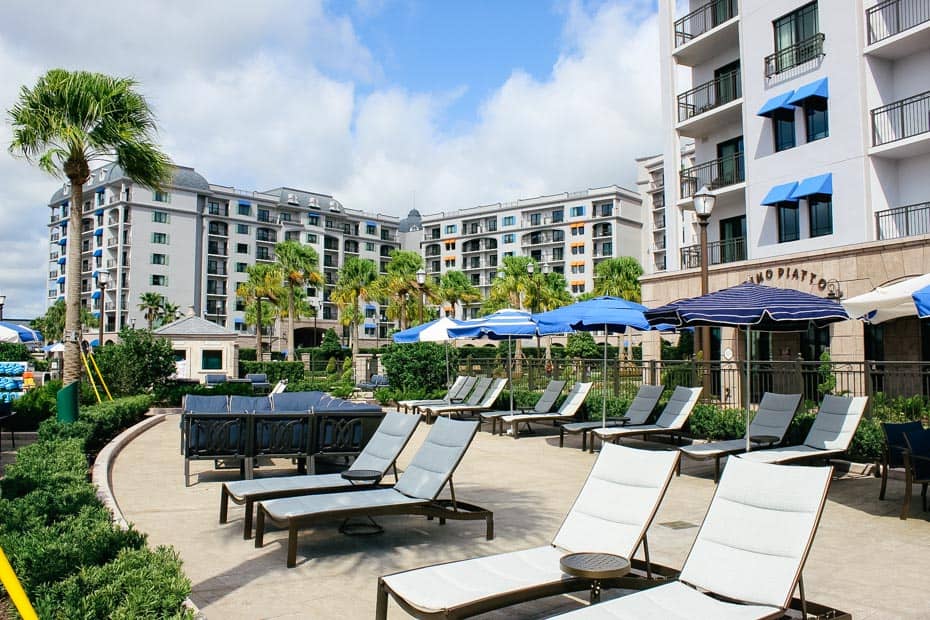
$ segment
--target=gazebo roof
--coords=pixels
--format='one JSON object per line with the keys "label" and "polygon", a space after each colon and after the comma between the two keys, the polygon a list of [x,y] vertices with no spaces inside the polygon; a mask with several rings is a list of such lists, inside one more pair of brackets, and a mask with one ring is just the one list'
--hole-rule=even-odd
{"label": "gazebo roof", "polygon": [[173,322],[158,328],[153,332],[157,335],[164,336],[208,336],[215,337],[220,336],[233,337],[238,336],[237,332],[197,316],[185,316]]}

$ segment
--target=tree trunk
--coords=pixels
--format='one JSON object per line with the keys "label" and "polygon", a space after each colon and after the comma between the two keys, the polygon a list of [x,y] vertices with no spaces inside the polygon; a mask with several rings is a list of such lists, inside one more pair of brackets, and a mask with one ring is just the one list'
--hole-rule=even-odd
{"label": "tree trunk", "polygon": [[69,218],[67,228],[66,289],[66,306],[63,339],[65,347],[63,358],[62,378],[65,386],[81,379],[82,367],[80,347],[81,333],[80,313],[81,305],[81,229],[83,202],[83,185],[88,176],[86,172],[82,175],[68,176],[71,183],[71,192]]}
{"label": "tree trunk", "polygon": [[294,350],[295,348],[294,337],[295,305],[295,296],[293,287],[290,287],[288,291],[288,331],[287,344],[288,350],[287,361],[293,361],[296,359]]}
{"label": "tree trunk", "polygon": [[262,326],[262,298],[259,296],[256,301],[256,361],[262,361],[262,336],[261,332]]}

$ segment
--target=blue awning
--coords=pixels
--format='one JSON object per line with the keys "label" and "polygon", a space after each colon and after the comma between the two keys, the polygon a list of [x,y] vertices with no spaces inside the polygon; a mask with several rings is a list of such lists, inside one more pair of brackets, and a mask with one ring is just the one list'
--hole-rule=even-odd
{"label": "blue awning", "polygon": [[364,327],[368,328],[372,328],[376,327],[376,323],[371,319],[366,319],[364,322]]}
{"label": "blue awning", "polygon": [[239,200],[238,203],[241,206],[251,206],[251,204],[249,201],[243,200]]}
{"label": "blue awning", "polygon": [[58,244],[61,246],[65,246],[66,244],[67,239],[65,238],[61,238],[60,240],[59,238]]}
{"label": "blue awning", "polygon": [[97,228],[94,232],[94,236],[102,236],[103,232],[103,229],[101,228]]}
{"label": "blue awning", "polygon": [[791,194],[791,199],[797,199],[818,194],[832,195],[832,173],[829,173],[821,175],[807,178],[801,181],[798,186]]}
{"label": "blue awning", "polygon": [[67,207],[69,203],[69,201],[68,200],[65,200],[61,203],[61,207]]}
{"label": "blue awning", "polygon": [[366,225],[371,226],[377,226],[377,223],[373,221],[365,221]]}
{"label": "blue awning", "polygon": [[377,308],[375,304],[369,302],[365,304],[365,309],[368,310],[376,310]]}
{"label": "blue awning", "polygon": [[796,106],[801,106],[805,100],[814,97],[818,97],[824,99],[828,99],[828,78],[823,78],[814,82],[805,85],[799,88],[792,97],[788,100],[788,104]]}
{"label": "blue awning", "polygon": [[240,318],[236,317],[238,318],[234,318],[234,324],[243,324],[245,323],[244,319]]}
{"label": "blue awning", "polygon": [[760,204],[769,206],[788,201],[797,202],[796,198],[790,197],[798,185],[797,181],[779,185],[777,185],[771,188]]}
{"label": "blue awning", "polygon": [[62,220],[59,225],[63,228],[67,228],[68,224],[67,219],[63,220]]}
{"label": "blue awning", "polygon": [[96,248],[93,253],[93,257],[101,257],[102,255],[102,248]]}
{"label": "blue awning", "polygon": [[96,192],[97,194],[101,194],[105,193],[105,187],[102,186],[98,188],[97,187]]}
{"label": "blue awning", "polygon": [[95,269],[92,273],[92,278],[97,278],[99,271]]}
{"label": "blue awning", "polygon": [[56,282],[60,284],[65,282],[65,276],[59,276]]}
{"label": "blue awning", "polygon": [[770,117],[778,111],[794,111],[789,102],[795,92],[792,90],[771,98],[761,107],[756,115]]}
{"label": "blue awning", "polygon": [[91,299],[95,300],[100,298],[101,292],[98,290],[97,290],[93,292],[91,296]]}
{"label": "blue awning", "polygon": [[95,310],[91,312],[91,315],[95,317],[99,317],[100,316],[100,312],[99,310]]}
{"label": "blue awning", "polygon": [[99,216],[104,214],[104,210],[103,208],[99,208],[95,210],[95,215]]}
{"label": "blue awning", "polygon": [[62,256],[57,261],[59,265],[62,265],[66,263],[66,257]]}

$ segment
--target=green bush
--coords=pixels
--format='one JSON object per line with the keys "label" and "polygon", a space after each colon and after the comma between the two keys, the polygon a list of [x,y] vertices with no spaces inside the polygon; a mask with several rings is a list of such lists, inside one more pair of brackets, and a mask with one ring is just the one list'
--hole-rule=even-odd
{"label": "green bush", "polygon": [[[427,342],[410,344],[392,345],[386,348],[381,360],[388,376],[392,387],[405,391],[419,388],[429,392],[446,386],[446,350],[443,345]],[[449,363],[454,368],[458,362],[458,349],[450,349],[449,354]]]}
{"label": "green bush", "polygon": [[238,354],[238,359],[240,362],[245,361],[257,361],[256,349],[252,348],[240,348]]}
{"label": "green bush", "polygon": [[386,405],[404,400],[414,400],[437,399],[441,398],[446,394],[447,390],[443,388],[432,390],[428,390],[424,388],[414,388],[407,390],[391,387],[383,387],[374,391],[373,396],[381,405]]}
{"label": "green bush", "polygon": [[[541,396],[541,392],[515,388],[513,392],[513,401],[515,409],[532,409]],[[506,386],[493,405],[496,410],[508,410],[510,407],[510,389]]]}
{"label": "green bush", "polygon": [[875,462],[880,460],[885,443],[885,439],[880,420],[870,417],[865,417],[861,421],[853,438],[848,453],[850,460],[857,462]]}
{"label": "green bush", "polygon": [[17,430],[35,430],[40,422],[55,415],[57,411],[56,395],[62,384],[58,381],[53,381],[28,391],[15,401],[13,408],[18,413],[15,419],[18,423]]}
{"label": "green bush", "polygon": [[123,430],[141,420],[152,404],[153,398],[147,394],[108,401],[80,409],[77,421],[71,424],[63,424],[54,419],[45,420],[39,427],[39,440],[75,438],[80,440],[83,450],[89,454],[94,455],[113,438]]}
{"label": "green bush", "polygon": [[329,358],[335,356],[341,356],[345,354],[340,341],[334,329],[330,328],[325,331],[319,347],[320,351],[320,356],[323,358]]}
{"label": "green bush", "polygon": [[587,359],[594,359],[603,354],[602,351],[596,344],[592,334],[589,332],[575,332],[568,336],[566,345],[564,349],[566,356],[574,358]]}
{"label": "green bush", "polygon": [[40,441],[18,450],[16,462],[7,467],[4,478],[0,481],[0,495],[7,500],[25,495],[41,487],[53,487],[87,481],[88,463],[79,440],[69,439],[50,441]]}
{"label": "green bush", "polygon": [[174,551],[166,547],[153,549],[124,549],[110,562],[102,566],[86,566],[76,573],[57,583],[49,583],[39,588],[35,603],[38,616],[51,620],[95,620],[101,618],[124,620],[147,618],[193,618],[192,612],[181,607],[191,588],[190,580],[183,573],[180,560]]}
{"label": "green bush", "polygon": [[50,482],[22,496],[11,499],[0,499],[0,531],[13,532],[23,531],[49,525],[63,518],[77,513],[85,506],[99,504],[94,487],[81,481],[72,481],[55,483]]}
{"label": "green bush", "polygon": [[211,388],[201,384],[180,383],[170,380],[163,385],[157,387],[153,390],[154,402],[162,406],[171,407],[177,407],[181,405],[184,396],[189,394],[204,395],[241,395],[250,396],[254,394],[251,384],[238,382],[232,383],[223,383]]}
{"label": "green bush", "polygon": [[286,392],[302,392],[315,391],[328,392],[334,384],[334,382],[328,379],[307,379],[296,382],[289,382],[286,387]]}
{"label": "green bush", "polygon": [[124,329],[119,334],[120,342],[98,348],[94,356],[111,393],[115,396],[133,395],[147,391],[166,382],[176,369],[172,344],[166,339],[155,336],[149,329]]}
{"label": "green bush", "polygon": [[239,370],[241,376],[248,374],[266,374],[270,383],[274,384],[281,380],[287,379],[288,383],[300,381],[304,379],[304,367],[302,362],[295,361],[291,362],[282,361],[264,362],[258,362],[240,361]]}
{"label": "green bush", "polygon": [[331,396],[338,398],[348,398],[355,390],[355,385],[349,381],[348,383],[340,381],[332,385],[328,391]]}
{"label": "green bush", "polygon": [[[603,411],[603,398],[601,394],[590,393],[583,404],[581,413],[586,419],[593,420],[601,419]],[[621,397],[613,397],[607,396],[606,411],[608,417],[620,417],[625,415],[633,398]]]}
{"label": "green bush", "polygon": [[706,404],[698,404],[694,408],[689,420],[690,435],[694,438],[713,440],[720,440],[735,439],[744,437],[746,428],[744,411],[740,409],[724,409],[714,405]]}
{"label": "green bush", "polygon": [[18,343],[12,343],[0,342],[0,362],[28,362],[32,360],[32,356],[28,348],[24,344]]}

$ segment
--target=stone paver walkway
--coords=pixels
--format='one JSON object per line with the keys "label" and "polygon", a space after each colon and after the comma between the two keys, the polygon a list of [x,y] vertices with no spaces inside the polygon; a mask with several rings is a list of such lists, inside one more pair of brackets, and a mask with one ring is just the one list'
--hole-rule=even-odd
{"label": "stone paver walkway", "polygon": [[[581,451],[573,440],[561,451],[551,431],[515,440],[480,432],[455,475],[457,497],[492,509],[495,513],[496,539],[485,541],[483,522],[449,522],[444,527],[420,517],[380,517],[386,531],[381,536],[341,536],[335,523],[301,533],[297,568],[285,569],[286,532],[270,531],[261,550],[241,538],[241,508],[231,508],[229,524],[218,524],[220,481],[235,479],[237,471],[212,471],[210,462],[192,462],[193,486],[184,487],[177,417],[172,416],[134,440],[117,458],[113,473],[114,492],[125,517],[148,535],[152,544],[172,544],[180,553],[193,584],[192,599],[211,620],[246,618],[373,618],[377,576],[429,564],[546,544],[555,533],[596,457]],[[835,480],[804,575],[808,598],[852,612],[856,619],[930,618],[930,601],[922,580],[930,571],[930,518],[919,510],[919,495],[912,504],[912,518],[902,522],[898,517],[904,484],[891,480],[886,502],[877,501],[879,482],[876,478],[848,477]],[[714,491],[710,465],[686,460],[681,478],[674,478],[648,536],[654,561],[678,567],[684,559]],[[482,618],[540,618],[580,606],[581,597],[561,596],[513,607]],[[398,463],[403,468],[429,429],[422,424]],[[284,468],[261,467],[256,475],[284,473]],[[409,617],[392,602],[389,618]]]}

